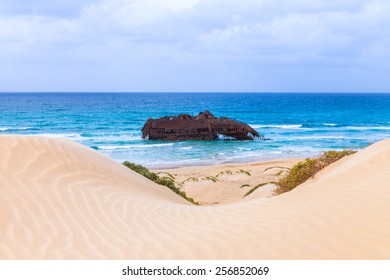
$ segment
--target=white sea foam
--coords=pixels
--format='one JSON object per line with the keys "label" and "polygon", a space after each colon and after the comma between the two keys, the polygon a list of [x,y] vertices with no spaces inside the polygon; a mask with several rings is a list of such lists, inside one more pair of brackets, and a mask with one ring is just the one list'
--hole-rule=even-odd
{"label": "white sea foam", "polygon": [[106,142],[113,141],[129,141],[140,140],[142,139],[141,135],[137,135],[128,133],[121,133],[109,134],[101,133],[103,134],[87,133],[82,133],[80,136],[85,139],[97,141],[102,141]]}
{"label": "white sea foam", "polygon": [[325,135],[320,135],[322,136],[316,135],[318,136],[312,135],[314,136],[302,136],[288,137],[288,140],[318,140],[335,139],[356,139],[355,137],[351,138],[348,138],[344,136]]}
{"label": "white sea foam", "polygon": [[390,130],[390,126],[363,126],[365,127],[359,126],[346,126],[348,127],[344,127],[343,129],[348,130]]}
{"label": "white sea foam", "polygon": [[64,138],[73,140],[78,141],[83,140],[83,136],[82,138],[79,134],[71,133],[66,134],[60,133],[57,134],[53,133],[46,133],[44,134],[38,134],[38,135],[47,137],[60,138]]}
{"label": "white sea foam", "polygon": [[99,150],[117,150],[130,149],[134,146],[130,145],[108,145],[100,146],[101,145],[97,146]]}
{"label": "white sea foam", "polygon": [[0,127],[0,131],[11,131],[26,130],[33,129],[33,127],[21,127],[17,128],[7,127]]}
{"label": "white sea foam", "polygon": [[331,123],[323,123],[323,125],[333,127],[337,126],[337,124]]}
{"label": "white sea foam", "polygon": [[121,150],[139,148],[143,148],[158,147],[169,146],[173,146],[173,143],[168,143],[166,144],[154,144],[136,145],[99,145],[97,146],[99,150]]}
{"label": "white sea foam", "polygon": [[250,125],[251,127],[255,129],[264,128],[272,128],[289,129],[297,129],[302,128],[302,124],[286,125],[288,124],[280,125],[271,124],[267,125],[259,125],[253,124],[255,125]]}
{"label": "white sea foam", "polygon": [[218,139],[221,140],[236,140],[236,138],[228,136],[226,136],[222,134],[218,134]]}
{"label": "white sea foam", "polygon": [[133,145],[133,147],[143,148],[156,147],[172,146],[175,144],[172,143],[166,143],[162,144],[153,144],[137,145]]}
{"label": "white sea foam", "polygon": [[142,137],[140,136],[125,135],[122,135],[118,136],[102,136],[94,137],[96,136],[91,137],[87,137],[83,136],[83,139],[86,140],[90,140],[98,142],[106,142],[125,141],[135,141],[142,140]]}
{"label": "white sea foam", "polygon": [[[80,133],[82,134],[74,133],[46,133],[42,134],[38,135],[49,137],[60,138],[65,138],[85,143],[86,141],[97,142],[110,142],[129,141],[133,141],[142,140],[141,136],[129,135],[123,134],[113,135],[107,134],[109,135],[101,134],[94,134]],[[0,130],[1,132],[1,127]]]}
{"label": "white sea foam", "polygon": [[[308,130],[306,131],[322,129],[319,127],[304,128],[303,125],[299,124],[290,125],[284,124],[286,125],[276,125],[272,124],[266,125],[254,124],[249,126],[255,129],[267,128],[271,128],[291,130]],[[390,130],[390,126],[339,126],[338,124],[332,123],[322,123],[322,125],[329,127],[335,127],[340,130]]]}
{"label": "white sea foam", "polygon": [[187,147],[183,147],[177,149],[181,150],[190,150],[194,148],[191,146]]}

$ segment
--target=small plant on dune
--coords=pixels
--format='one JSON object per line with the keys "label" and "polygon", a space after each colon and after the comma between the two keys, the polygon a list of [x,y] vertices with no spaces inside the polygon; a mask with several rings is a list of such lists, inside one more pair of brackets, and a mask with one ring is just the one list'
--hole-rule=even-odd
{"label": "small plant on dune", "polygon": [[244,174],[248,176],[251,176],[251,173],[250,172],[246,170],[241,169],[239,170],[234,170],[236,171],[231,170],[227,170],[219,172],[215,177],[217,177],[221,175],[228,174],[226,175],[240,174]]}
{"label": "small plant on dune", "polygon": [[245,197],[251,194],[256,190],[259,188],[268,184],[275,184],[275,182],[264,182],[266,183],[261,183],[257,185],[247,192],[244,196]]}
{"label": "small plant on dune", "polygon": [[177,194],[181,196],[191,203],[198,205],[199,203],[193,200],[195,199],[188,197],[187,197],[186,193],[180,190],[180,188],[176,187],[173,179],[169,176],[159,177],[156,173],[152,172],[144,166],[133,163],[126,161],[123,164],[123,165],[145,177],[150,180],[158,184],[163,185],[167,187]]}
{"label": "small plant on dune", "polygon": [[309,178],[313,178],[315,174],[327,166],[346,156],[356,153],[356,151],[350,150],[345,150],[341,151],[328,151],[323,153],[320,157],[314,158],[307,158],[304,162],[300,162],[294,166],[286,176],[282,178],[276,183],[277,187],[274,192],[274,195],[278,195],[289,191],[308,180]]}
{"label": "small plant on dune", "polygon": [[243,174],[245,174],[249,176],[251,176],[251,173],[250,172],[246,170],[240,169],[239,172]]}
{"label": "small plant on dune", "polygon": [[199,178],[197,177],[190,177],[181,182],[181,184],[185,184],[186,182],[193,181],[198,182],[199,180]]}
{"label": "small plant on dune", "polygon": [[207,180],[213,181],[214,183],[218,181],[218,179],[216,177],[212,176],[207,176],[206,179]]}
{"label": "small plant on dune", "polygon": [[172,179],[173,181],[175,178],[171,173],[167,172],[157,172],[159,173],[155,173],[160,176],[160,174],[164,174],[167,175],[163,177],[168,177]]}
{"label": "small plant on dune", "polygon": [[232,175],[233,173],[233,171],[231,170],[224,170],[226,171],[222,171],[218,173],[215,177],[217,177],[224,174]]}
{"label": "small plant on dune", "polygon": [[264,172],[265,172],[272,169],[280,169],[291,170],[291,169],[287,167],[277,166],[272,166],[274,167],[269,167],[264,170]]}
{"label": "small plant on dune", "polygon": [[214,183],[218,181],[218,179],[216,177],[212,176],[202,176],[198,177],[190,177],[186,179],[182,182],[181,181],[181,185],[182,185],[187,182],[192,181],[198,182],[201,181],[210,181],[214,182]]}

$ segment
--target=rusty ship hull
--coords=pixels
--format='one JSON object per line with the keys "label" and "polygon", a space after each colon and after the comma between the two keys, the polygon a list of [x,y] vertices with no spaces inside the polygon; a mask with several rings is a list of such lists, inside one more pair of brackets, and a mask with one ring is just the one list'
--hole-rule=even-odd
{"label": "rusty ship hull", "polygon": [[151,118],[147,120],[142,130],[142,138],[152,140],[210,140],[216,140],[221,136],[227,139],[244,140],[252,140],[255,138],[261,138],[258,132],[248,125],[244,123],[225,117],[217,118],[208,111],[200,112],[198,116],[193,116],[186,114],[181,114],[177,116],[168,116],[156,119]]}

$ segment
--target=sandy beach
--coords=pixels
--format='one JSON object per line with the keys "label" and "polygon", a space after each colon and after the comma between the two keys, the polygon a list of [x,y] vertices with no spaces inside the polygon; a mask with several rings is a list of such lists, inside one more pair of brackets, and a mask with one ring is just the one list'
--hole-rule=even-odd
{"label": "sandy beach", "polygon": [[190,197],[201,205],[208,205],[225,204],[240,201],[243,199],[264,198],[268,198],[273,196],[273,191],[276,187],[274,183],[287,174],[290,168],[303,159],[289,158],[291,159],[282,159],[263,162],[245,163],[217,165],[188,167],[171,169],[153,170],[160,176],[169,176],[174,178],[175,184]]}
{"label": "sandy beach", "polygon": [[[175,173],[176,180],[181,183],[189,196],[195,196],[205,204],[222,204],[218,205],[194,206],[165,187],[158,185],[94,150],[69,140],[32,136],[0,135],[0,259],[390,259],[390,140],[381,141],[324,169],[314,178],[290,192],[279,196],[269,197],[273,187],[264,185],[243,199],[248,189],[282,175],[297,159],[286,160],[264,163],[194,168],[165,171]],[[202,176],[214,176],[216,181],[199,179]],[[211,185],[213,190],[208,196],[203,194]],[[191,182],[182,182],[191,177],[199,177]]]}

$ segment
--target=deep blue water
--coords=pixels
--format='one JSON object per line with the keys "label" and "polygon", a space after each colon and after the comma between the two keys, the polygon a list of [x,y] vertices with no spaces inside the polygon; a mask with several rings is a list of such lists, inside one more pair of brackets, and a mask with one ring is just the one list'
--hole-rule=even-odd
{"label": "deep blue water", "polygon": [[[0,97],[0,134],[30,134],[69,138],[95,149],[118,161],[128,160],[151,167],[191,165],[261,160],[288,157],[305,157],[315,155],[329,149],[361,149],[374,142],[390,137],[390,94],[353,94],[239,93],[40,93],[10,94],[2,93]],[[196,115],[202,110],[209,110],[216,116],[227,116],[249,124],[270,141],[214,141],[210,142],[192,141],[169,142],[141,140],[141,129],[147,118],[184,113]]]}

